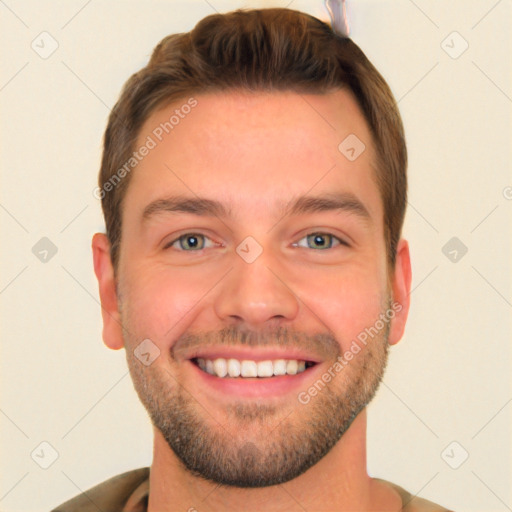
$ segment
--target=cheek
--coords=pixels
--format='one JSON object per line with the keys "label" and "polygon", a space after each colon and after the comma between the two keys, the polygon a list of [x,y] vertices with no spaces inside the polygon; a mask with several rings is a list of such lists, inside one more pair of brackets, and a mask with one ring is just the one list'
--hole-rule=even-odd
{"label": "cheek", "polygon": [[315,315],[321,324],[321,328],[329,328],[345,350],[349,347],[353,339],[366,329],[374,325],[385,308],[386,293],[385,280],[374,270],[362,269],[356,270],[352,268],[350,272],[339,271],[327,276],[311,276],[299,296],[304,297],[305,309]]}
{"label": "cheek", "polygon": [[131,277],[125,285],[128,290],[125,308],[125,316],[135,334],[139,337],[143,336],[152,340],[161,348],[167,348],[172,344],[172,340],[180,336],[190,322],[194,315],[194,311],[201,306],[201,300],[209,289],[207,277],[192,272],[175,269],[171,270],[167,269],[159,271],[144,272],[140,269],[131,272]]}

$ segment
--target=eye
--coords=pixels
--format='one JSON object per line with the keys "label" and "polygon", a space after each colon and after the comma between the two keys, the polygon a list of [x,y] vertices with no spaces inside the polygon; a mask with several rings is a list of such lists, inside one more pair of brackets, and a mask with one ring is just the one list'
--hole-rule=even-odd
{"label": "eye", "polygon": [[[195,233],[187,233],[182,235],[178,238],[173,241],[168,243],[164,248],[165,249],[172,247],[178,244],[179,248],[177,246],[176,249],[188,252],[201,250],[207,247],[206,241],[209,240],[206,236],[201,234]],[[213,243],[208,246],[208,247],[212,247]]]}
{"label": "eye", "polygon": [[[295,245],[301,247],[323,250],[327,249],[331,249],[333,245],[349,245],[339,238],[331,234],[327,233],[316,232],[309,234],[301,239]],[[306,246],[304,243],[300,243],[305,240],[306,242]]]}

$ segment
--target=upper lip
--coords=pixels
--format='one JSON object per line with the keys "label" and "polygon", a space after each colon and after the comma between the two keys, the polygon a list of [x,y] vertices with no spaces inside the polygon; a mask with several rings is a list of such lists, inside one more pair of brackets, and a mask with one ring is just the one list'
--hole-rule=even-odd
{"label": "upper lip", "polygon": [[320,359],[313,354],[307,353],[301,350],[291,348],[272,348],[268,347],[264,349],[257,350],[248,348],[226,347],[209,347],[207,348],[197,348],[188,354],[184,359],[190,359],[201,358],[214,360],[218,358],[244,360],[261,361],[283,359],[302,360],[315,363],[319,363]]}

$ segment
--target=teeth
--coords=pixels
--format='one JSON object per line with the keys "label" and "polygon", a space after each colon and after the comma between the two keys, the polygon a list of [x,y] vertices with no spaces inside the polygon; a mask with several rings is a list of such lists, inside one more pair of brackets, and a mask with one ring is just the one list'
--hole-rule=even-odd
{"label": "teeth", "polygon": [[243,360],[241,363],[241,376],[244,377],[257,377],[257,364],[255,361]]}
{"label": "teeth", "polygon": [[273,361],[273,373],[275,376],[284,375],[286,374],[286,360],[282,359],[277,360]]}
{"label": "teeth", "polygon": [[273,365],[272,361],[268,360],[269,361],[261,361],[257,363],[257,369],[258,377],[269,377],[273,376]]}
{"label": "teeth", "polygon": [[200,368],[207,373],[223,378],[228,377],[234,378],[239,377],[258,377],[262,378],[276,376],[287,375],[295,375],[306,370],[306,362],[303,360],[287,360],[283,359],[259,361],[230,359],[218,358],[211,360],[202,358],[198,358],[197,363]]}
{"label": "teeth", "polygon": [[296,374],[298,369],[298,365],[296,360],[288,360],[287,363],[286,368],[287,374],[291,375],[295,375]]}
{"label": "teeth", "polygon": [[213,367],[215,374],[219,377],[224,377],[228,374],[227,368],[227,364],[226,360],[222,358],[219,358],[213,361]]}
{"label": "teeth", "polygon": [[241,373],[241,365],[239,361],[235,359],[229,359],[227,364],[229,377],[239,377]]}

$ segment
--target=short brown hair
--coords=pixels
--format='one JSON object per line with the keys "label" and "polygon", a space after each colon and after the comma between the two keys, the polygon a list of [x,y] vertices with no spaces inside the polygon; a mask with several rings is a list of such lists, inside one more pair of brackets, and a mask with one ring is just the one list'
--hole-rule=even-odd
{"label": "short brown hair", "polygon": [[377,157],[375,177],[384,206],[384,232],[389,272],[393,273],[397,245],[401,235],[407,199],[407,154],[402,122],[395,100],[385,80],[352,40],[335,33],[329,25],[308,14],[284,8],[239,10],[224,14],[215,14],[202,19],[191,32],[169,35],[156,46],[148,65],[130,77],[111,113],[105,133],[99,183],[108,239],[111,245],[111,258],[115,271],[118,265],[122,223],[122,204],[130,178],[130,173],[112,187],[104,187],[131,157],[142,125],[156,109],[193,94],[234,90],[265,91],[294,91],[300,93],[324,93],[347,87],[356,98],[373,136]]}

